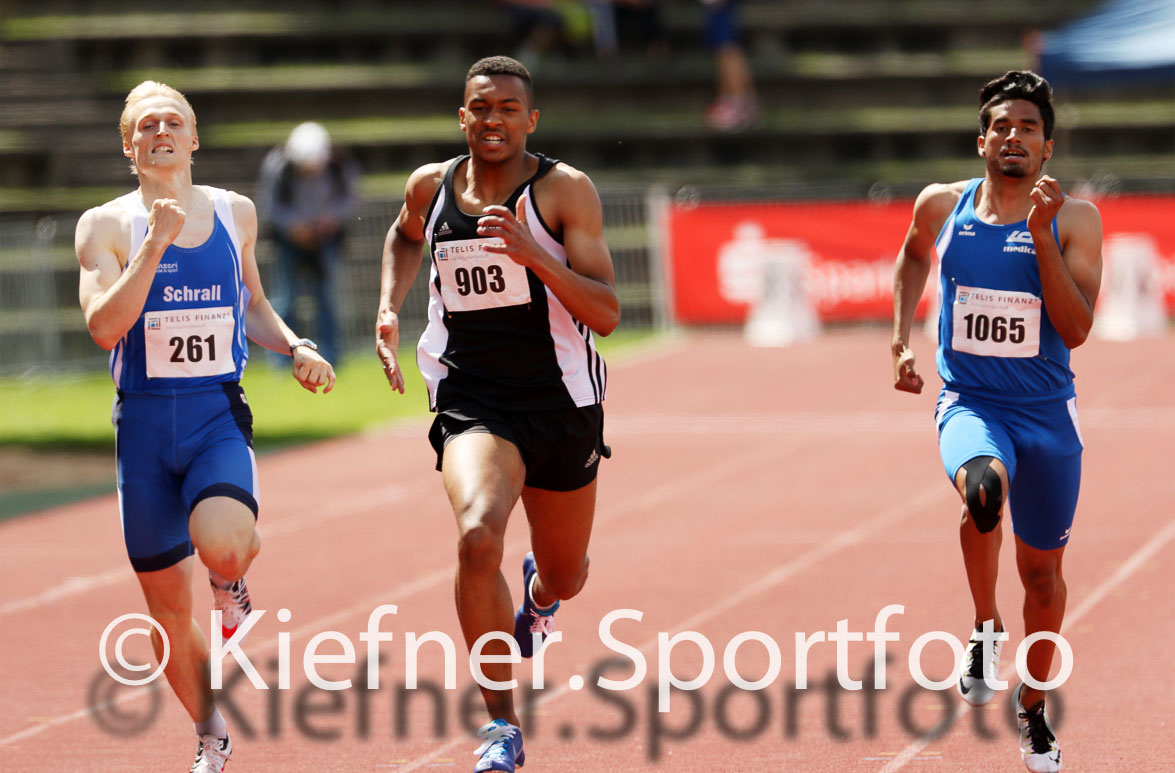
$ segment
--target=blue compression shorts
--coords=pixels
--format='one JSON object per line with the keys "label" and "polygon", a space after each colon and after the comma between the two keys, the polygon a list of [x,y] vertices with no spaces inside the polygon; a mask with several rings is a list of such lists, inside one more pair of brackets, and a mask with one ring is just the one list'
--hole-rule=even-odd
{"label": "blue compression shorts", "polygon": [[206,391],[160,395],[120,392],[114,404],[113,419],[116,434],[118,491],[124,538],[131,563],[136,572],[156,571],[173,565],[194,553],[188,526],[192,509],[205,498],[223,496],[241,501],[257,515],[259,490],[255,457],[252,446],[252,414],[238,383],[225,383]]}
{"label": "blue compression shorts", "polygon": [[1008,496],[1014,533],[1032,548],[1048,550],[1066,546],[1075,513],[1079,493],[1083,443],[1077,418],[1075,398],[1040,404],[1009,403],[981,398],[944,389],[940,394],[936,413],[941,459],[953,487],[957,472],[967,461],[982,456],[998,458],[1008,470],[1010,489]]}

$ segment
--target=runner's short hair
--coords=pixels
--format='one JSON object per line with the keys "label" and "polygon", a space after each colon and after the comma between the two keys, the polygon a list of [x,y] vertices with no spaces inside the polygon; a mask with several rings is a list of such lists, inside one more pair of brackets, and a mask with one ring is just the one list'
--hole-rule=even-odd
{"label": "runner's short hair", "polygon": [[980,90],[979,103],[979,119],[981,134],[986,134],[990,123],[991,111],[999,104],[1018,99],[1026,100],[1036,105],[1041,112],[1045,140],[1051,139],[1055,123],[1055,114],[1052,102],[1052,89],[1046,80],[1034,72],[1027,70],[1013,70],[986,83]]}
{"label": "runner's short hair", "polygon": [[120,132],[124,142],[129,142],[132,132],[130,121],[132,111],[135,106],[146,99],[158,96],[173,98],[182,104],[188,112],[192,131],[196,133],[196,119],[194,111],[185,96],[176,89],[168,85],[157,81],[148,80],[139,84],[127,95],[124,109],[120,118]]}
{"label": "runner's short hair", "polygon": [[534,101],[533,81],[529,70],[519,61],[508,56],[498,55],[484,58],[473,64],[467,73],[465,79],[466,86],[475,77],[484,76],[507,75],[517,77],[523,81],[532,108]]}

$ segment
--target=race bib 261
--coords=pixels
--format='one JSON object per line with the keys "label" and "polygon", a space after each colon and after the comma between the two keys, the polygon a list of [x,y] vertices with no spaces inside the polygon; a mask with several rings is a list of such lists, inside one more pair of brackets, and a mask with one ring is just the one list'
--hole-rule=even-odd
{"label": "race bib 261", "polygon": [[144,314],[144,326],[147,376],[151,378],[186,378],[214,376],[232,372],[234,368],[232,345],[235,326],[232,306],[148,312]]}

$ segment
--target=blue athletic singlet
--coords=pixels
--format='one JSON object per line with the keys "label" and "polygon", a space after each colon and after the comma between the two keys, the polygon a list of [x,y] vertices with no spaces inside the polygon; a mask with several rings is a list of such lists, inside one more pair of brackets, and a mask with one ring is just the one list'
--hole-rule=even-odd
{"label": "blue athletic singlet", "polygon": [[940,453],[946,473],[953,486],[960,467],[970,459],[987,456],[999,459],[1007,469],[1010,483],[1008,498],[1014,532],[1025,543],[1039,550],[1059,549],[1068,543],[1078,498],[1083,444],[1078,423],[1069,351],[1051,323],[1044,305],[1035,248],[1025,221],[1002,226],[980,221],[973,206],[982,177],[970,181],[937,240],[940,259],[938,371],[945,383],[936,408]]}
{"label": "blue athletic singlet", "polygon": [[[140,318],[110,353],[110,371],[116,387],[125,393],[170,394],[179,391],[203,391],[217,384],[239,381],[248,358],[244,318],[250,295],[243,281],[240,246],[226,190],[201,187],[212,198],[215,208],[213,233],[205,243],[195,248],[168,247],[162,256]],[[114,201],[132,216],[132,239],[128,255],[134,257],[146,235],[148,213],[137,191]]]}
{"label": "blue athletic singlet", "polygon": [[[973,203],[982,178],[971,179],[939,235],[936,247],[940,258],[938,371],[948,390],[1013,399],[1064,400],[1074,395],[1073,375],[1069,368],[1070,352],[1049,320],[1043,299],[1035,248],[1026,221],[1005,225],[986,224],[976,214]],[[1052,225],[1055,237],[1057,228],[1055,219]]]}
{"label": "blue athletic singlet", "polygon": [[[141,316],[111,352],[110,370],[118,391],[111,416],[115,427],[119,508],[128,556],[136,572],[164,570],[194,553],[188,526],[190,513],[201,501],[215,496],[236,499],[257,515],[259,490],[255,456],[252,447],[252,414],[239,383],[248,355],[243,318],[251,296],[243,280],[240,245],[227,191],[201,186],[214,204],[213,231],[205,243],[195,248],[168,247],[161,258]],[[137,191],[113,201],[133,218],[129,256],[135,256],[146,234],[148,213]]]}

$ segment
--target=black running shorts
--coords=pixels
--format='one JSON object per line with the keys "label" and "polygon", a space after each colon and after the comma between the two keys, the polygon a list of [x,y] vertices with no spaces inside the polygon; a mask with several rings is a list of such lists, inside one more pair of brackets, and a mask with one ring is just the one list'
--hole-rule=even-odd
{"label": "black running shorts", "polygon": [[466,433],[488,433],[507,440],[518,448],[526,469],[525,486],[554,491],[573,491],[595,480],[600,459],[610,457],[611,451],[603,442],[603,410],[600,404],[547,411],[517,412],[498,411],[471,401],[452,404],[437,413],[429,433],[429,439],[437,455],[437,471],[442,469],[444,449],[453,438]]}

